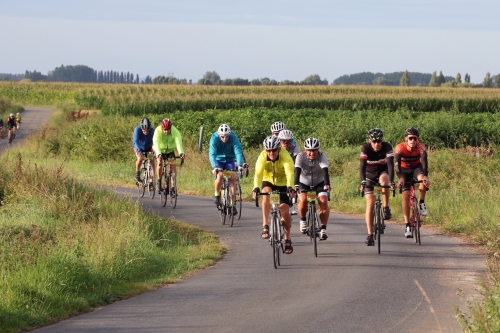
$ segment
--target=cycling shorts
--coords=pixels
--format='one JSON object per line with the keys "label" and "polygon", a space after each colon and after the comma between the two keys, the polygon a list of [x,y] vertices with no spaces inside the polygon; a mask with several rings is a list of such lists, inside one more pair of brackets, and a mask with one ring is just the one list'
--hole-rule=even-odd
{"label": "cycling shorts", "polygon": [[366,173],[366,179],[365,194],[372,194],[374,189],[374,185],[378,184],[380,176],[385,173],[386,174],[388,174],[388,170],[386,169],[382,171],[377,173]]}
{"label": "cycling shorts", "polygon": [[145,150],[141,150],[137,151],[135,147],[133,147],[133,150],[136,155],[139,153],[144,153],[142,154],[149,152],[153,152],[154,154],[154,152],[153,148],[150,148]]}
{"label": "cycling shorts", "polygon": [[404,178],[404,182],[405,182],[403,186],[402,191],[408,191],[410,190],[410,186],[408,183],[413,179],[418,179],[419,174],[424,174],[423,170],[422,169],[421,164],[418,164],[416,168],[411,169],[407,168],[401,168],[401,171]]}
{"label": "cycling shorts", "polygon": [[263,190],[266,186],[267,187],[271,188],[271,191],[280,191],[280,203],[283,203],[289,205],[287,206],[291,206],[291,204],[289,196],[287,194],[287,186],[278,186],[271,183],[267,181],[262,181],[262,188]]}
{"label": "cycling shorts", "polygon": [[216,168],[219,168],[223,170],[236,170],[235,161],[228,162],[216,161]]}
{"label": "cycling shorts", "polygon": [[[314,186],[314,188],[317,194],[317,196],[328,196],[328,192],[324,190],[324,181],[323,181],[318,184]],[[299,183],[299,191],[300,193],[304,193],[311,190],[310,187],[310,185],[306,185],[300,182]]]}
{"label": "cycling shorts", "polygon": [[176,158],[175,157],[175,152],[171,152],[169,153],[163,154],[165,153],[159,154],[162,156],[163,160],[172,159]]}

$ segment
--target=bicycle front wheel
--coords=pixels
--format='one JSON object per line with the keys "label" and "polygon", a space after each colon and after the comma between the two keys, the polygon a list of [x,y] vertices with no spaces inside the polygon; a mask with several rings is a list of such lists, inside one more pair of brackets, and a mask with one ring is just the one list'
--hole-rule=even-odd
{"label": "bicycle front wheel", "polygon": [[241,216],[242,208],[242,192],[241,187],[239,181],[238,181],[236,185],[236,203],[238,207],[238,214],[237,219],[239,220]]}
{"label": "bicycle front wheel", "polygon": [[220,201],[221,201],[220,205],[221,205],[220,211],[221,217],[220,215],[222,225],[225,225],[227,209],[227,206],[225,198],[226,194],[226,190],[222,188],[221,192],[221,196]]}
{"label": "bicycle front wheel", "polygon": [[142,183],[138,184],[139,188],[140,197],[144,197],[146,185],[147,183],[147,170],[146,168],[142,168],[140,173],[143,177]]}
{"label": "bicycle front wheel", "polygon": [[177,191],[176,178],[171,177],[170,197],[171,207],[174,208],[176,207],[177,201]]}
{"label": "bicycle front wheel", "polygon": [[378,252],[380,255],[381,243],[381,233],[382,225],[381,221],[382,217],[382,212],[381,208],[380,203],[376,203],[375,205],[374,212],[374,237],[377,240]]}
{"label": "bicycle front wheel", "polygon": [[411,216],[410,218],[412,230],[412,234],[417,244],[420,245],[420,230],[419,215],[417,203],[417,199],[413,197],[411,204]]}
{"label": "bicycle front wheel", "polygon": [[[148,184],[149,196],[152,200],[154,198],[156,191],[153,167],[150,161],[148,168],[148,176],[146,184]],[[152,182],[149,182],[150,177],[152,180]]]}
{"label": "bicycle front wheel", "polygon": [[272,239],[271,244],[273,252],[273,258],[275,270],[280,264],[280,249],[278,229],[278,222],[279,224],[278,218],[276,213],[273,213],[272,216],[272,223],[271,221],[272,227]]}

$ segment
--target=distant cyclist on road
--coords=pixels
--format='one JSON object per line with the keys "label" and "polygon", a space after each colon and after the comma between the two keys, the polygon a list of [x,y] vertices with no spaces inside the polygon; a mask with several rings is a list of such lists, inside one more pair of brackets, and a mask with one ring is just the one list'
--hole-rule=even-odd
{"label": "distant cyclist on road", "polygon": [[[280,201],[279,208],[281,215],[284,229],[285,247],[285,253],[290,254],[293,252],[292,242],[290,237],[291,217],[289,212],[290,202],[289,195],[294,196],[296,192],[293,190],[294,178],[294,163],[290,155],[285,150],[280,147],[280,140],[274,136],[268,136],[263,142],[264,149],[258,157],[255,168],[253,197],[255,199],[260,192],[261,186],[263,192],[280,191]],[[261,234],[263,238],[269,238],[269,229],[268,222],[271,205],[269,196],[264,196],[262,200],[262,204],[263,226]]]}
{"label": "distant cyclist on road", "polygon": [[[178,130],[172,123],[170,119],[166,118],[161,121],[159,126],[155,129],[153,137],[153,149],[157,155],[157,172],[158,176],[157,185],[158,193],[162,192],[161,182],[163,175],[163,169],[164,161],[175,157],[175,149],[183,160],[185,157],[181,134]],[[173,180],[176,180],[176,164],[171,164],[170,166],[172,173]]]}
{"label": "distant cyclist on road", "polygon": [[20,113],[18,113],[16,114],[17,130],[20,130],[21,121],[21,117]]}
{"label": "distant cyclist on road", "polygon": [[7,121],[8,137],[9,141],[11,140],[11,136],[13,135],[15,136],[16,131],[16,127],[17,123],[13,113],[11,113],[8,118]]}
{"label": "distant cyclist on road", "polygon": [[320,240],[326,240],[328,237],[326,229],[330,212],[328,204],[328,192],[331,190],[328,169],[329,164],[325,154],[319,151],[320,143],[318,139],[311,137],[305,140],[304,144],[305,152],[300,153],[295,160],[295,171],[294,184],[296,190],[300,191],[298,208],[300,220],[300,229],[302,233],[306,233],[307,229],[306,214],[308,209],[308,205],[306,193],[312,185],[317,193],[317,198],[319,205],[319,216],[321,223]]}
{"label": "distant cyclist on road", "polygon": [[[368,236],[365,242],[368,246],[374,246],[373,229],[373,213],[375,201],[374,190],[373,186],[379,183],[383,186],[387,186],[391,185],[394,189],[394,156],[392,146],[388,143],[383,141],[383,131],[379,128],[373,128],[368,131],[368,135],[369,142],[362,146],[360,157],[360,169],[359,173],[361,180],[360,190],[364,190],[366,201],[366,208],[365,219],[368,231]],[[383,188],[383,199],[384,215],[385,219],[391,219],[392,215],[389,206],[389,196],[390,192],[388,188]]]}
{"label": "distant cyclist on road", "polygon": [[[212,172],[215,178],[214,183],[214,204],[218,207],[220,204],[220,199],[223,176],[219,170],[239,170],[241,173],[248,165],[244,163],[242,146],[239,139],[235,133],[231,131],[230,127],[226,124],[221,124],[218,129],[218,131],[213,133],[210,140],[209,149],[209,158],[212,169]],[[233,174],[230,179],[231,196],[235,199],[235,175]],[[237,215],[237,209],[233,205],[233,215]],[[236,169],[235,160],[239,167]]]}
{"label": "distant cyclist on road", "polygon": [[420,214],[423,216],[427,215],[427,209],[425,203],[426,188],[430,187],[430,182],[428,178],[428,168],[427,151],[425,145],[419,142],[419,132],[416,128],[410,127],[405,132],[405,141],[397,145],[395,151],[395,165],[396,173],[399,178],[399,185],[402,189],[402,207],[404,218],[406,224],[405,233],[405,238],[412,238],[412,234],[410,230],[409,218],[410,214],[410,186],[407,184],[414,178],[424,181],[419,185],[420,199],[419,205],[420,207]]}
{"label": "distant cyclist on road", "polygon": [[[133,146],[134,152],[136,156],[135,180],[139,183],[143,181],[140,178],[140,169],[141,165],[145,158],[145,154],[148,152],[153,152],[153,138],[155,130],[151,125],[151,121],[147,118],[143,118],[138,126],[134,129],[133,138]],[[155,158],[151,162],[155,170],[156,168]],[[154,182],[152,178],[150,178],[150,182]]]}

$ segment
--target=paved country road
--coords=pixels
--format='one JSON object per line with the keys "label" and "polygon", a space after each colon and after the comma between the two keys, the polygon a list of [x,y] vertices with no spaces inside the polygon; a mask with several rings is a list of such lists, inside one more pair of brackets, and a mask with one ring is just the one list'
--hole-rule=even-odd
{"label": "paved country road", "polygon": [[404,227],[400,224],[388,224],[382,239],[382,254],[378,254],[375,247],[367,247],[364,243],[366,228],[364,222],[360,217],[332,214],[329,223],[329,239],[318,244],[318,258],[314,257],[312,246],[306,236],[298,233],[298,218],[294,219],[292,234],[294,254],[282,256],[282,266],[275,270],[272,261],[272,252],[268,242],[260,238],[261,211],[250,203],[244,205],[241,219],[232,227],[220,225],[218,213],[210,198],[180,195],[176,209],[160,206],[159,197],[138,199],[137,191],[121,188],[114,188],[115,193],[140,201],[145,209],[166,217],[172,217],[201,227],[217,234],[229,250],[225,257],[214,265],[178,282],[144,294],[97,309],[91,313],[80,315],[41,329],[35,332],[267,332],[457,332],[461,331],[455,316],[453,305],[465,306],[457,293],[460,288],[471,295],[486,271],[484,257],[465,246],[458,239],[441,235],[425,227],[422,231],[422,245],[418,246],[410,239],[404,238]]}

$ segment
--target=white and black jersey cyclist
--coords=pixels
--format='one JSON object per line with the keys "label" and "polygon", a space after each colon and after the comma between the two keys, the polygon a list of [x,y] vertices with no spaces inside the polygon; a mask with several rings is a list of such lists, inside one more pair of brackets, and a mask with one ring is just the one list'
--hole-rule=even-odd
{"label": "white and black jersey cyclist", "polygon": [[284,129],[279,133],[278,137],[280,141],[281,147],[288,151],[288,152],[292,158],[293,161],[295,161],[297,155],[301,152],[299,148],[296,145],[293,134],[290,130]]}
{"label": "white and black jersey cyclist", "polygon": [[294,184],[295,188],[299,191],[299,202],[298,206],[300,221],[300,228],[302,233],[307,232],[307,227],[306,216],[308,208],[306,192],[311,190],[311,186],[316,190],[319,207],[319,216],[321,223],[320,240],[327,240],[326,228],[328,221],[330,211],[328,205],[328,193],[330,190],[330,180],[328,170],[329,163],[327,157],[324,153],[319,151],[320,143],[318,139],[311,137],[305,140],[304,144],[305,152],[298,154],[295,161]]}

